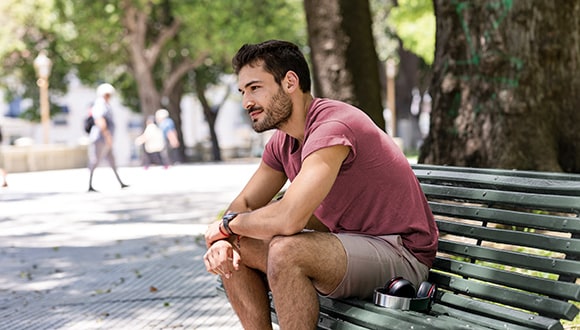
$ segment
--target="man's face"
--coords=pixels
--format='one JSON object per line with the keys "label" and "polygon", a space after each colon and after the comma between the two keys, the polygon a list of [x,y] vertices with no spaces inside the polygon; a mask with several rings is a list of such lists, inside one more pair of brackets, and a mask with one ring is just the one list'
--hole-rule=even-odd
{"label": "man's face", "polygon": [[278,128],[289,120],[292,114],[292,101],[279,84],[275,82],[274,77],[269,73],[263,70],[262,65],[254,66],[247,65],[240,70],[238,83],[239,89],[243,96],[242,101],[243,106],[248,112],[252,121],[252,127],[257,132],[263,132],[274,128]]}

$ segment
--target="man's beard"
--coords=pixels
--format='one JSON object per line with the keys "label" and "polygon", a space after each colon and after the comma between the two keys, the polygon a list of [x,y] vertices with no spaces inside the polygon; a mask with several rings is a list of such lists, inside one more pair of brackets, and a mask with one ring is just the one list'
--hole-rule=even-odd
{"label": "man's beard", "polygon": [[254,121],[252,124],[254,130],[259,133],[272,129],[277,128],[288,121],[292,114],[292,102],[289,96],[285,94],[281,87],[278,92],[273,96],[268,106],[263,109],[264,118],[259,121]]}

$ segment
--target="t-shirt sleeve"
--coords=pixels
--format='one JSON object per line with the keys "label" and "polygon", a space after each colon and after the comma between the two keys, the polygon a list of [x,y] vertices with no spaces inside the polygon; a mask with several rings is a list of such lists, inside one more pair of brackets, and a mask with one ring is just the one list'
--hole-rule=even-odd
{"label": "t-shirt sleeve", "polygon": [[105,105],[101,102],[95,102],[91,110],[91,114],[95,119],[98,118],[103,117],[105,114],[106,109]]}
{"label": "t-shirt sleeve", "polygon": [[348,157],[343,164],[349,164],[356,156],[356,139],[351,129],[343,123],[339,121],[327,121],[310,130],[308,137],[302,151],[302,159],[304,159],[314,152],[327,147],[341,145],[349,147],[351,150]]}

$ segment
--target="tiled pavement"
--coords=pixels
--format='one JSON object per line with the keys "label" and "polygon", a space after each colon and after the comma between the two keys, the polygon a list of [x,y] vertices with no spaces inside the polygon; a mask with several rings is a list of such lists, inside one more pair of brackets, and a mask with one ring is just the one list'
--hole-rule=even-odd
{"label": "tiled pavement", "polygon": [[9,174],[9,187],[0,191],[0,329],[237,329],[241,328],[226,299],[215,291],[216,277],[206,272],[201,258],[205,250],[199,239],[206,227],[238,192],[257,166],[255,160],[247,163],[203,165],[182,165],[166,169],[121,168],[121,176],[132,186],[123,190],[119,189],[110,170],[105,167],[97,169],[96,178],[98,193],[86,193],[88,174],[86,169]]}

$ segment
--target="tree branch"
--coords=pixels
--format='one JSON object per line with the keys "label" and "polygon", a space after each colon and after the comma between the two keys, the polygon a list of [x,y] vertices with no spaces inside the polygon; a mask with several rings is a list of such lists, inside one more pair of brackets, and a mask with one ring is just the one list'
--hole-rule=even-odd
{"label": "tree branch", "polygon": [[145,50],[145,55],[147,59],[151,66],[155,63],[160,53],[167,41],[174,37],[178,32],[181,26],[181,22],[179,20],[175,19],[169,27],[162,29],[161,33],[148,49]]}
{"label": "tree branch", "polygon": [[169,95],[169,91],[173,89],[179,80],[186,74],[190,71],[200,66],[203,62],[209,55],[209,51],[204,51],[194,60],[188,58],[183,61],[170,73],[169,77],[165,80],[163,88],[163,95]]}

